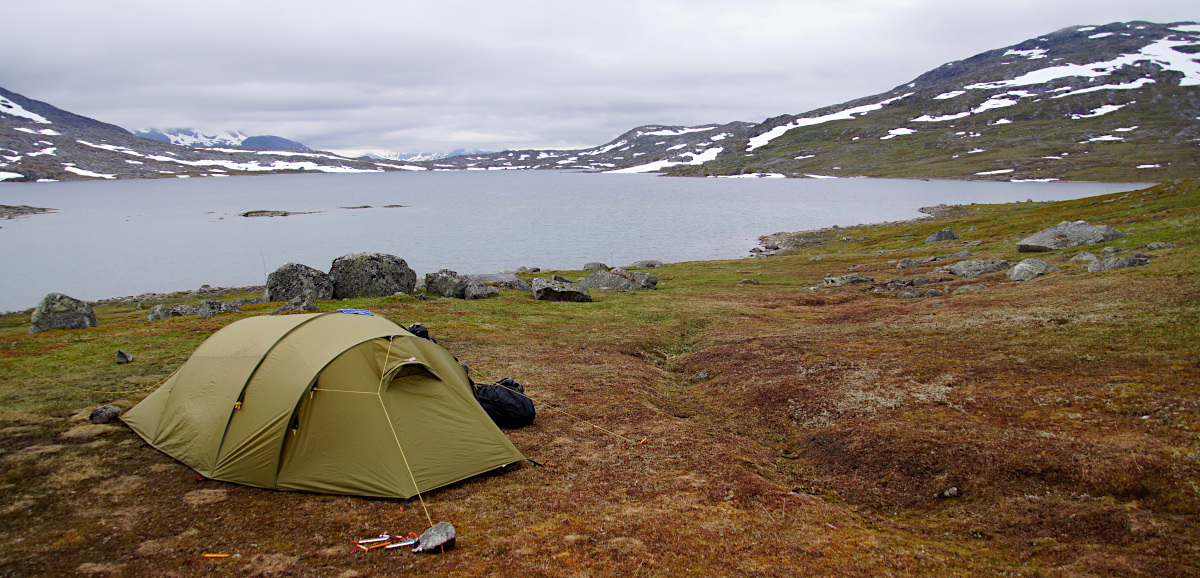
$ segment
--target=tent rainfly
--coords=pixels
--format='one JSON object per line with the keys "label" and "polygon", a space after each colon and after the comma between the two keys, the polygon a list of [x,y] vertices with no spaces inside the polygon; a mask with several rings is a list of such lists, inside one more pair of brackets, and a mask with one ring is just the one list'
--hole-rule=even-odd
{"label": "tent rainfly", "polygon": [[476,401],[467,374],[451,354],[433,342],[413,336],[397,324],[381,316],[334,312],[246,318],[224,327],[202,343],[184,365],[161,386],[121,418],[152,446],[212,479],[271,489],[404,498],[524,459]]}

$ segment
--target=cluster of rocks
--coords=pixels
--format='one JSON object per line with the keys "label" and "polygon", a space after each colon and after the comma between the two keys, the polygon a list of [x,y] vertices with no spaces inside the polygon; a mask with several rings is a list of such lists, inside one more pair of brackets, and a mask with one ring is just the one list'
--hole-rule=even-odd
{"label": "cluster of rocks", "polygon": [[[898,278],[882,282],[858,273],[842,275],[827,274],[819,287],[811,289],[838,287],[855,284],[868,284],[874,291],[892,293],[901,298],[924,298],[940,296],[951,291],[948,285],[941,290],[923,287],[929,284],[971,279],[1003,271],[1010,281],[1021,282],[1061,270],[1058,266],[1038,258],[1028,258],[1014,264],[1002,259],[965,259],[974,255],[965,250],[960,252],[917,259],[907,258],[895,262],[897,269],[911,269],[937,262],[963,259],[938,269],[933,272],[951,274],[955,278],[918,277],[907,279]],[[1122,238],[1124,234],[1106,225],[1092,226],[1083,221],[1061,223],[1018,241],[1019,252],[1035,252],[1054,251],[1086,244],[1102,243]],[[1114,256],[1102,258],[1088,252],[1082,252],[1071,258],[1071,262],[1082,262],[1090,273],[1148,264],[1151,258],[1149,254],[1136,251],[1127,256]],[[959,238],[949,229],[944,229],[926,239],[926,244]],[[984,289],[985,284],[961,285],[954,289],[951,294]],[[1174,247],[1172,243],[1151,243],[1145,248],[1150,251]],[[1116,247],[1107,247],[1099,252],[1103,255],[1115,255],[1123,250]]]}

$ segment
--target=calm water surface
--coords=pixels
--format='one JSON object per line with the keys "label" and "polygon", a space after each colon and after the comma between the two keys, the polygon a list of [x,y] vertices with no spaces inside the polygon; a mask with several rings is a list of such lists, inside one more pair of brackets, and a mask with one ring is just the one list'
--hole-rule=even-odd
{"label": "calm water surface", "polygon": [[[763,234],[915,218],[921,206],[946,203],[1064,200],[1139,188],[1144,185],[1100,183],[1012,183],[858,179],[708,179],[523,171],[473,171],[270,176],[55,183],[0,183],[0,204],[53,207],[57,213],[0,222],[0,311],[32,307],[49,291],[89,300],[157,291],[262,284],[266,273],[289,261],[328,271],[333,258],[355,251],[387,252],[402,257],[421,275],[446,267],[464,273],[494,272],[521,266],[574,270],[591,260],[621,266],[643,258],[673,262],[744,257]],[[253,210],[314,211],[310,214],[270,218],[244,218],[237,214]]]}

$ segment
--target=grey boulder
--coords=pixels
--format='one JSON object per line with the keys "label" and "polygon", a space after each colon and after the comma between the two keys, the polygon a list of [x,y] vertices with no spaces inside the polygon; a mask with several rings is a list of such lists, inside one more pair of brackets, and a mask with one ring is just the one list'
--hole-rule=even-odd
{"label": "grey boulder", "polygon": [[463,298],[470,300],[491,298],[499,296],[499,290],[496,286],[486,285],[471,281],[468,284],[464,292]]}
{"label": "grey boulder", "polygon": [[120,414],[121,410],[119,407],[112,405],[103,405],[96,408],[89,416],[89,422],[97,424],[106,424],[117,418]]}
{"label": "grey boulder", "polygon": [[586,271],[605,270],[609,268],[606,264],[599,262],[589,262],[583,266],[582,270]]}
{"label": "grey boulder", "polygon": [[638,268],[650,268],[663,267],[663,262],[656,260],[640,260],[632,263],[631,267]]}
{"label": "grey boulder", "polygon": [[1085,251],[1073,257],[1068,261],[1075,262],[1090,262],[1098,260],[1098,257],[1092,253]]}
{"label": "grey boulder", "polygon": [[573,283],[559,280],[538,278],[532,282],[532,291],[534,299],[545,301],[590,302],[592,299],[586,287]]}
{"label": "grey boulder", "polygon": [[268,277],[264,293],[264,302],[285,302],[301,294],[309,288],[305,281],[309,282],[316,292],[316,299],[321,300],[327,300],[333,298],[333,284],[328,274],[305,265],[294,263],[287,263],[274,271]]}
{"label": "grey boulder", "polygon": [[925,239],[924,243],[929,244],[944,241],[958,239],[959,235],[949,228],[945,228],[930,235]]}
{"label": "grey boulder", "polygon": [[231,312],[236,312],[240,310],[229,303],[218,300],[212,300],[206,299],[201,301],[196,314],[202,319],[206,319],[220,313]]}
{"label": "grey boulder", "polygon": [[294,297],[273,311],[271,315],[276,315],[293,311],[304,312],[313,312],[318,310],[318,308],[315,291],[307,291]]}
{"label": "grey boulder", "polygon": [[463,298],[469,281],[461,276],[455,271],[447,269],[442,269],[434,273],[426,273],[424,280],[424,287],[425,291],[447,297]]}
{"label": "grey boulder", "polygon": [[870,277],[864,276],[858,273],[847,274],[849,275],[835,276],[828,276],[824,278],[823,285],[828,286],[841,286],[849,284],[862,283],[874,283],[875,279]]}
{"label": "grey boulder", "polygon": [[983,274],[1006,270],[1010,268],[1011,264],[1005,260],[988,260],[974,259],[956,263],[950,267],[950,272],[955,275],[964,278],[973,278]]}
{"label": "grey boulder", "polygon": [[39,303],[31,315],[30,334],[57,329],[82,329],[97,326],[97,319],[93,309],[88,303],[59,293],[52,293],[45,296]]}
{"label": "grey boulder", "polygon": [[182,316],[197,315],[199,311],[198,307],[190,305],[181,305],[172,306],[158,305],[152,307],[148,314],[147,319],[153,321]]}
{"label": "grey boulder", "polygon": [[603,270],[595,271],[587,276],[579,285],[590,288],[613,290],[655,290],[659,278],[653,274],[642,272],[631,272],[617,267],[607,271]]}
{"label": "grey boulder", "polygon": [[1115,240],[1126,236],[1109,225],[1089,225],[1084,221],[1080,220],[1072,222],[1066,221],[1038,232],[1017,242],[1017,248],[1018,252],[1041,252],[1065,249],[1081,245],[1100,243]]}
{"label": "grey boulder", "polygon": [[348,254],[334,260],[329,274],[333,287],[333,299],[357,297],[376,297],[389,296],[398,293],[411,293],[416,283],[416,274],[403,259],[390,254],[361,252]]}
{"label": "grey boulder", "polygon": [[1026,281],[1049,272],[1058,271],[1059,268],[1043,260],[1032,258],[1028,258],[1023,260],[1019,263],[1008,270],[1006,275],[1010,280],[1017,281]]}
{"label": "grey boulder", "polygon": [[1154,242],[1147,245],[1146,249],[1151,251],[1169,248],[1174,248],[1175,244],[1168,242]]}
{"label": "grey boulder", "polygon": [[489,286],[527,292],[531,292],[532,288],[526,281],[519,276],[513,273],[496,273],[494,274],[472,274],[464,276],[470,281]]}
{"label": "grey boulder", "polygon": [[905,258],[898,261],[896,268],[901,269],[915,268],[921,265],[918,260],[910,258]]}
{"label": "grey boulder", "polygon": [[1091,262],[1088,266],[1088,272],[1101,272],[1115,269],[1148,265],[1150,261],[1148,257],[1136,253],[1129,257],[1119,257],[1099,260]]}

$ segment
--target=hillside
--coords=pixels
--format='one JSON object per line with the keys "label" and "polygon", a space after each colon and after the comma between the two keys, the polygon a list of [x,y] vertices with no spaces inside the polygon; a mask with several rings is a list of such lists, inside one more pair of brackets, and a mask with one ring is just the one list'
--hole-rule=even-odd
{"label": "hillside", "polygon": [[[1194,576],[1200,564],[1200,244],[1200,182],[1191,179],[1142,190],[1064,202],[944,207],[933,220],[809,232],[784,255],[754,260],[679,263],[656,269],[658,291],[595,292],[593,303],[540,302],[517,290],[477,301],[405,296],[320,302],[321,310],[362,307],[406,325],[419,320],[484,383],[510,375],[525,385],[539,412],[532,426],[506,432],[518,449],[539,462],[472,478],[424,495],[432,519],[456,525],[458,546],[445,554],[421,557],[402,550],[357,551],[352,540],[428,527],[419,503],[268,490],[206,480],[152,448],[121,424],[88,424],[88,413],[102,403],[128,408],[170,375],[209,336],[237,319],[268,314],[277,304],[247,306],[244,312],[146,322],[148,302],[101,304],[99,328],[28,334],[29,313],[0,317],[0,575],[261,575],[334,576],[401,575],[923,575],[1121,575]],[[943,267],[967,259],[1023,259],[1013,241],[1060,222],[1078,220],[1115,226],[1129,235],[1115,242],[1035,254],[1060,268],[1033,280],[1014,283],[1001,271],[963,280]],[[1069,259],[1084,250],[1121,256],[1147,251],[1145,266],[1091,273]],[[854,271],[877,281],[834,288],[821,279]],[[942,295],[910,299],[892,285],[935,287]],[[926,236],[949,226],[963,238],[926,245]],[[919,259],[962,250],[974,255],[920,264]],[[135,355],[133,364],[114,363],[118,347]]]}
{"label": "hillside", "polygon": [[1129,181],[1157,181],[1200,174],[1200,91],[1200,25],[1135,22],[1074,27],[943,65],[892,91],[796,115],[781,115],[757,124],[737,123],[691,127],[641,126],[600,147],[575,151],[521,151],[465,157],[453,163],[413,163],[432,168],[481,169],[564,169],[625,172],[661,172],[684,176],[768,175],[794,177],[877,177],[1016,180],[1039,179]]}
{"label": "hillside", "polygon": [[942,66],[888,92],[803,114],[775,117],[755,127],[744,140],[733,142],[718,158],[699,167],[674,167],[673,175],[722,175],[748,173],[777,173],[791,175],[951,178],[1102,180],[1111,181],[1156,181],[1200,174],[1200,56],[1200,25],[1136,22],[1069,28]]}
{"label": "hillside", "polygon": [[220,176],[290,172],[377,172],[397,168],[359,159],[352,159],[328,153],[287,150],[247,150],[232,148],[183,146],[139,137],[119,127],[72,113],[0,88],[0,181],[15,182],[27,181]]}

